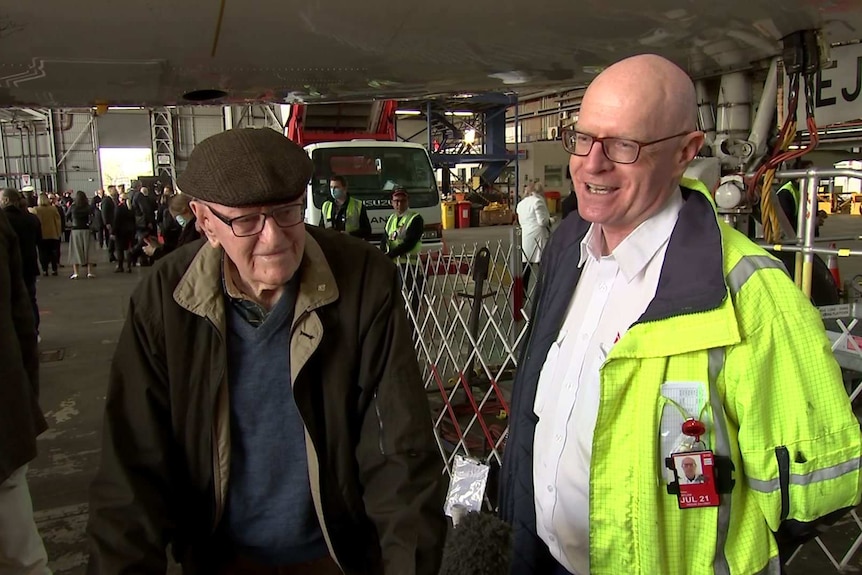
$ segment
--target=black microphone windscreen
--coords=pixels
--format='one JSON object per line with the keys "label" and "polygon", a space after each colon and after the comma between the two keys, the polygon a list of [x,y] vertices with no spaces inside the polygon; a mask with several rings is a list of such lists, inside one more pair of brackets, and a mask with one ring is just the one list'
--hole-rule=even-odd
{"label": "black microphone windscreen", "polygon": [[444,549],[441,569],[438,575],[508,575],[510,568],[510,558],[512,543],[512,527],[491,513],[467,513],[467,514],[459,520],[457,527],[451,528],[448,532]]}

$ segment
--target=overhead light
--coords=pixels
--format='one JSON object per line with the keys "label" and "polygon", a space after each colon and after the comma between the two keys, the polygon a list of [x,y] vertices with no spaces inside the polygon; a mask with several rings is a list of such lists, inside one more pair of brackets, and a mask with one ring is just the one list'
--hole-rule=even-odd
{"label": "overhead light", "polygon": [[140,106],[110,106],[109,105],[108,110],[143,110],[144,108]]}
{"label": "overhead light", "polygon": [[401,115],[421,115],[422,112],[418,110],[396,110],[396,114]]}
{"label": "overhead light", "polygon": [[467,111],[447,111],[444,115],[451,116],[466,117],[470,117],[474,115],[473,112]]}
{"label": "overhead light", "polygon": [[468,129],[464,131],[463,139],[464,143],[469,144],[474,144],[476,137],[476,129]]}
{"label": "overhead light", "polygon": [[487,75],[490,77],[501,80],[504,84],[509,85],[522,84],[527,82],[531,79],[527,74],[521,71],[515,70],[514,71],[510,71],[492,74]]}

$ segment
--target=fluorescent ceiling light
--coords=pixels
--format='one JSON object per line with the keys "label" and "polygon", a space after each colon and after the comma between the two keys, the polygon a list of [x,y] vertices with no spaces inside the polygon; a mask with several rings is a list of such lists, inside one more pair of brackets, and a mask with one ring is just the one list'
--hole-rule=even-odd
{"label": "fluorescent ceiling light", "polygon": [[421,111],[417,110],[396,110],[396,114],[401,115],[421,115]]}
{"label": "fluorescent ceiling light", "polygon": [[451,116],[466,117],[470,117],[474,115],[473,112],[465,111],[447,111],[444,115]]}

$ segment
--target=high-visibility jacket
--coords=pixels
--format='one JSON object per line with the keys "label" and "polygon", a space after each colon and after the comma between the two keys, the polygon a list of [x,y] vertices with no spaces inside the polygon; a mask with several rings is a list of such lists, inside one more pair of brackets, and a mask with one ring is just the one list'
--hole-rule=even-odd
{"label": "high-visibility jacket", "polygon": [[715,206],[713,194],[707,186],[701,180],[693,178],[683,177],[682,176],[680,185],[684,188],[697,191],[701,193],[708,198],[713,205]]}
{"label": "high-visibility jacket", "polygon": [[[400,216],[394,213],[389,216],[385,226],[385,231],[387,240],[387,244],[390,250],[404,243],[404,235],[406,230],[418,214],[414,211],[408,210],[404,215]],[[414,261],[416,257],[421,251],[422,246],[421,241],[417,241],[415,245],[409,250],[407,255],[396,258],[396,263],[406,263]]]}
{"label": "high-visibility jacket", "polygon": [[[360,227],[360,220],[362,208],[362,202],[352,197],[348,197],[346,209],[345,222],[345,227],[344,232],[351,233],[359,231]],[[325,228],[332,228],[332,221],[334,201],[325,201],[321,209]]]}
{"label": "high-visibility jacket", "polygon": [[800,193],[794,181],[790,180],[783,185],[779,188],[778,193],[779,195],[782,191],[786,191],[790,193],[794,201],[794,203],[798,208],[800,199]]}
{"label": "high-visibility jacket", "polygon": [[[590,574],[662,575],[779,573],[778,550],[773,534],[786,519],[809,523],[835,510],[859,504],[862,438],[819,314],[788,277],[781,263],[719,219],[703,194],[684,189],[685,202],[668,245],[656,295],[638,321],[610,349],[600,369],[600,402],[595,425],[590,474]],[[590,226],[577,215],[562,222],[544,253],[540,294],[527,347],[522,355],[513,389],[510,429],[502,469],[501,515],[514,526],[513,573],[539,573],[550,557],[546,546],[536,535],[535,498],[532,474],[537,384],[547,353],[557,336],[581,274],[578,247]],[[660,437],[663,409],[668,402],[660,393],[665,382],[699,382],[706,391],[707,446],[718,455],[730,457],[734,467],[732,493],[722,495],[719,507],[679,509],[676,496],[667,494]]]}

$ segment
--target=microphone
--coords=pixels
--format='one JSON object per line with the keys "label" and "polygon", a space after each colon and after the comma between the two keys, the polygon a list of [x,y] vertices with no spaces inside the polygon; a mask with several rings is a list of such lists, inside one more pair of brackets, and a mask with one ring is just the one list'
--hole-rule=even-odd
{"label": "microphone", "polygon": [[491,513],[470,512],[465,514],[453,513],[454,528],[450,529],[447,535],[443,552],[442,565],[439,575],[508,575],[511,567],[510,559],[512,543],[512,530],[510,525]]}

